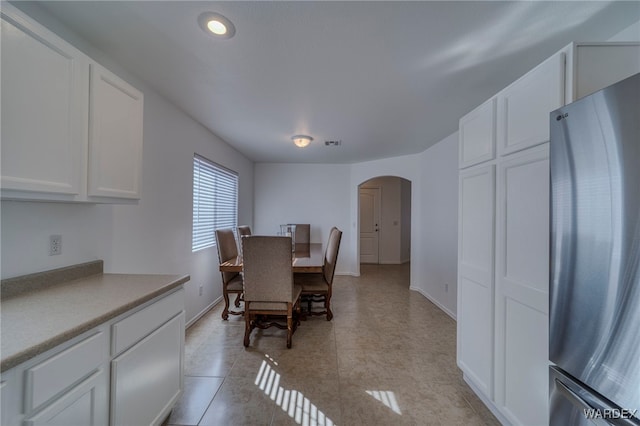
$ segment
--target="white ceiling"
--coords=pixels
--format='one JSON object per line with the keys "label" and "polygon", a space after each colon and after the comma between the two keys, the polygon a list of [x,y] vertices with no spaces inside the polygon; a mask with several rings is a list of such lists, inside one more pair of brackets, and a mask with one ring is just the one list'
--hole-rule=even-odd
{"label": "white ceiling", "polygon": [[[420,152],[457,130],[460,117],[571,41],[603,41],[640,19],[640,2],[483,2],[434,1],[392,2],[230,1],[226,2],[148,1],[127,2],[51,1],[40,5],[86,40],[146,82],[179,107],[255,162],[350,163]],[[205,10],[223,14],[235,24],[236,34],[232,39],[218,40],[206,35],[197,25],[197,16]],[[306,149],[295,148],[290,138],[299,133],[311,135],[315,141]],[[324,140],[342,140],[342,147],[324,147]]]}

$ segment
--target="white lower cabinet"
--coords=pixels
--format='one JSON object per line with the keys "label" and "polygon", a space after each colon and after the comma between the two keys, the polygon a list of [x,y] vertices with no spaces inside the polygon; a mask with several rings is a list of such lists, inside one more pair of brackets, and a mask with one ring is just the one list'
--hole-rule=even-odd
{"label": "white lower cabinet", "polygon": [[21,416],[21,406],[22,384],[18,376],[16,369],[12,369],[2,373],[0,383],[0,399],[1,403],[0,408],[0,425],[12,425],[19,424]]}
{"label": "white lower cabinet", "polygon": [[160,424],[169,413],[181,394],[183,386],[184,342],[184,290],[181,288],[167,295],[161,296],[9,370],[2,372],[0,383],[1,410],[0,421],[1,426],[37,426],[41,425],[72,426],[100,426],[115,425],[138,426]]}

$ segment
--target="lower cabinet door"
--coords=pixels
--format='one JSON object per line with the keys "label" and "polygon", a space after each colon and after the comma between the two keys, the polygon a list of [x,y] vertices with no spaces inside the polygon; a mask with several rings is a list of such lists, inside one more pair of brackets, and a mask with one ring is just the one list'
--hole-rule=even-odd
{"label": "lower cabinet door", "polygon": [[459,178],[458,279],[457,363],[463,372],[467,381],[471,381],[488,399],[493,398],[494,354],[494,259],[495,166],[491,164],[472,167],[461,172]]}
{"label": "lower cabinet door", "polygon": [[23,422],[27,426],[71,426],[75,425],[82,426],[91,426],[108,425],[108,375],[103,369],[99,369],[87,379],[55,401],[42,411]]}
{"label": "lower cabinet door", "polygon": [[140,426],[160,423],[169,412],[181,394],[183,383],[183,353],[184,329],[184,313],[182,312],[112,361],[111,425]]}

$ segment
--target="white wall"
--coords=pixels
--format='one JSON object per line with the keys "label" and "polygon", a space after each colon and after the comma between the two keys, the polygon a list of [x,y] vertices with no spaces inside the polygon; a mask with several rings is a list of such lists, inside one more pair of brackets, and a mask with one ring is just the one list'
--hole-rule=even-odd
{"label": "white wall", "polygon": [[[33,9],[33,14],[52,30],[144,92],[145,100],[142,187],[142,198],[138,205],[85,205],[50,203],[2,202],[1,233],[1,276],[5,278],[98,259],[105,260],[105,272],[179,274],[191,274],[191,280],[186,286],[187,322],[221,296],[220,274],[217,268],[217,255],[215,249],[206,249],[195,253],[191,253],[192,197],[192,157],[196,152],[239,173],[239,223],[252,224],[253,200],[253,163],[155,92],[143,82],[131,75],[48,16]],[[62,234],[63,255],[48,257],[48,239],[50,234]],[[202,284],[204,292],[202,296],[198,296],[198,288]]]}
{"label": "white wall", "polygon": [[311,242],[326,244],[331,229],[334,225],[343,231],[336,273],[341,274],[350,273],[351,231],[349,224],[349,165],[307,164],[289,164],[257,163],[254,170],[254,225],[253,234],[275,235],[279,230],[279,225],[286,223],[311,223]]}
{"label": "white wall", "polygon": [[422,243],[421,257],[411,261],[417,264],[417,272],[421,278],[420,282],[411,284],[454,318],[457,314],[457,224],[458,202],[458,133],[456,132],[420,154],[421,175],[420,180],[421,204],[422,204],[420,221],[422,225],[419,233],[413,232],[414,239],[419,239]]}
{"label": "white wall", "polygon": [[[354,275],[359,275],[360,270],[359,259],[359,231],[358,214],[359,210],[358,205],[358,186],[363,183],[373,178],[381,176],[396,176],[407,180],[411,182],[411,195],[412,199],[411,206],[411,230],[415,235],[417,223],[414,218],[419,217],[418,207],[420,206],[415,201],[419,195],[416,191],[415,184],[419,175],[419,155],[409,155],[353,164],[351,167],[351,183],[349,188],[350,194],[350,223],[353,230],[351,244],[353,248],[353,252],[351,256],[351,270]],[[411,240],[411,259],[413,259],[419,249],[419,241]],[[414,274],[415,264],[411,263],[411,281],[419,278]]]}
{"label": "white wall", "polygon": [[624,29],[608,40],[609,41],[640,41],[640,21],[638,21]]}
{"label": "white wall", "polygon": [[411,255],[411,182],[403,179],[401,181],[401,214],[400,212],[401,220],[401,249],[400,258],[402,263],[410,261]]}

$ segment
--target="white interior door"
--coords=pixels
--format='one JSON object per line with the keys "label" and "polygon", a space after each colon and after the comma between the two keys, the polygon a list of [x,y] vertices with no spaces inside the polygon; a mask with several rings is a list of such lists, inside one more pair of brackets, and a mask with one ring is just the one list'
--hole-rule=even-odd
{"label": "white interior door", "polygon": [[379,258],[378,251],[379,241],[380,207],[380,188],[363,188],[359,190],[360,219],[360,263],[379,263]]}

